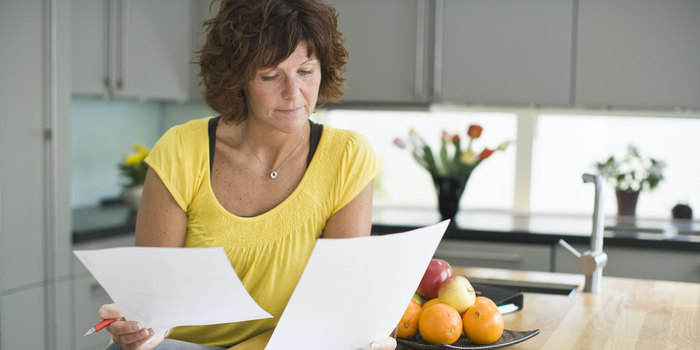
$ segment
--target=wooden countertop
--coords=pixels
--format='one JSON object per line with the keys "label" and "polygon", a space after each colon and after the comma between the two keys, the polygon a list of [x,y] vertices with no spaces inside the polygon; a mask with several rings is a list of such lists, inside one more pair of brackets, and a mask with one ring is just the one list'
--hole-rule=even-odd
{"label": "wooden countertop", "polygon": [[[524,293],[524,306],[522,311],[504,315],[505,327],[512,330],[540,330],[540,334],[528,340],[506,348],[512,350],[537,349],[545,350],[586,349],[614,350],[623,349],[645,350],[660,349],[700,349],[700,284],[608,277],[603,278],[602,292],[598,294],[583,293],[584,276],[580,275],[479,268],[467,268],[453,267],[454,273],[474,278],[571,284],[580,285],[579,290],[570,296]],[[263,349],[272,332],[230,348],[237,350]]]}
{"label": "wooden countertop", "polygon": [[522,311],[504,315],[505,327],[512,330],[529,330],[540,329],[540,334],[524,342],[508,347],[513,350],[532,349],[609,349],[613,350],[622,349],[700,349],[700,284],[608,277],[603,278],[602,292],[598,294],[585,293],[581,292],[584,281],[583,275],[545,273],[476,268],[464,268],[454,267],[454,273],[474,278],[484,278],[539,282],[551,282],[580,285],[579,290],[570,296],[524,293],[524,306]]}

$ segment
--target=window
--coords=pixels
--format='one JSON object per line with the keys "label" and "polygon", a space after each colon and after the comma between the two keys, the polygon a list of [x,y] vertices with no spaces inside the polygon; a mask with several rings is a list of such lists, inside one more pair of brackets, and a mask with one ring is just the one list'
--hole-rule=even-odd
{"label": "window", "polygon": [[[454,111],[401,111],[330,110],[318,112],[315,118],[319,121],[333,127],[358,131],[369,140],[384,167],[384,172],[375,179],[375,207],[394,207],[437,208],[437,198],[430,174],[413,159],[409,147],[402,149],[392,143],[397,136],[406,140],[412,128],[416,130],[431,147],[435,155],[439,150],[443,130],[451,134],[459,134],[462,139],[467,140],[466,132],[470,124],[480,124],[484,130],[480,138],[474,141],[473,148],[478,153],[485,147],[494,149],[502,142],[508,140],[515,141],[517,133],[517,118],[515,114],[507,113],[485,113]],[[512,144],[505,152],[497,152],[478,166],[470,178],[461,201],[461,208],[466,209],[474,208],[500,210],[512,210],[514,197],[516,144]]]}
{"label": "window", "polygon": [[[670,218],[672,207],[681,201],[700,210],[700,143],[696,140],[700,132],[700,120],[691,118],[576,115],[549,115],[538,116],[533,155],[533,167],[531,201],[531,211],[536,213],[577,214],[591,214],[594,203],[594,188],[592,184],[584,184],[580,176],[584,173],[596,173],[594,162],[603,162],[610,156],[623,157],[629,143],[635,145],[642,154],[668,163],[663,174],[665,178],[653,192],[643,191],[640,195],[636,212],[638,217],[659,218]],[[613,184],[606,184],[604,207],[605,215],[614,216],[618,213]]]}

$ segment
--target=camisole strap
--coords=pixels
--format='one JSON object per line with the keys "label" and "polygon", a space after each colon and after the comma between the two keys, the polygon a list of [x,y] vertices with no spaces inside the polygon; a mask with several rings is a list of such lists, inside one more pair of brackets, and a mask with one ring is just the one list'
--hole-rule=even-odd
{"label": "camisole strap", "polygon": [[[321,138],[323,128],[323,124],[318,124],[310,120],[309,119],[310,129],[310,147],[307,159],[307,168],[312,160]],[[216,135],[216,130],[220,116],[209,119],[208,127],[209,147],[209,158],[210,176],[211,176],[215,151]]]}

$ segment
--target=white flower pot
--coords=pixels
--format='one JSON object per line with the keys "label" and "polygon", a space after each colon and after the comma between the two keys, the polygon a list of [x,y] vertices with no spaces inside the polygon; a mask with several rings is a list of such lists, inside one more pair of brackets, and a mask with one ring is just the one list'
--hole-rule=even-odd
{"label": "white flower pot", "polygon": [[141,198],[143,189],[143,185],[139,185],[135,186],[131,186],[126,188],[123,193],[122,197],[125,203],[129,206],[135,210],[138,208]]}

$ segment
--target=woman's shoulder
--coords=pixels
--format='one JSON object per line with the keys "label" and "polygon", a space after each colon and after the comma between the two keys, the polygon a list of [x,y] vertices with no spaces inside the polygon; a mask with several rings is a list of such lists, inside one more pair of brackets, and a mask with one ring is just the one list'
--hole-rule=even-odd
{"label": "woman's shoulder", "polygon": [[329,147],[347,149],[355,149],[372,148],[370,143],[363,135],[356,131],[336,128],[324,124],[323,127],[322,139],[325,138],[326,143]]}
{"label": "woman's shoulder", "polygon": [[161,137],[158,142],[161,144],[168,144],[169,146],[197,144],[206,139],[208,125],[208,121],[213,117],[208,117],[204,118],[191,120],[184,123],[170,127]]}

